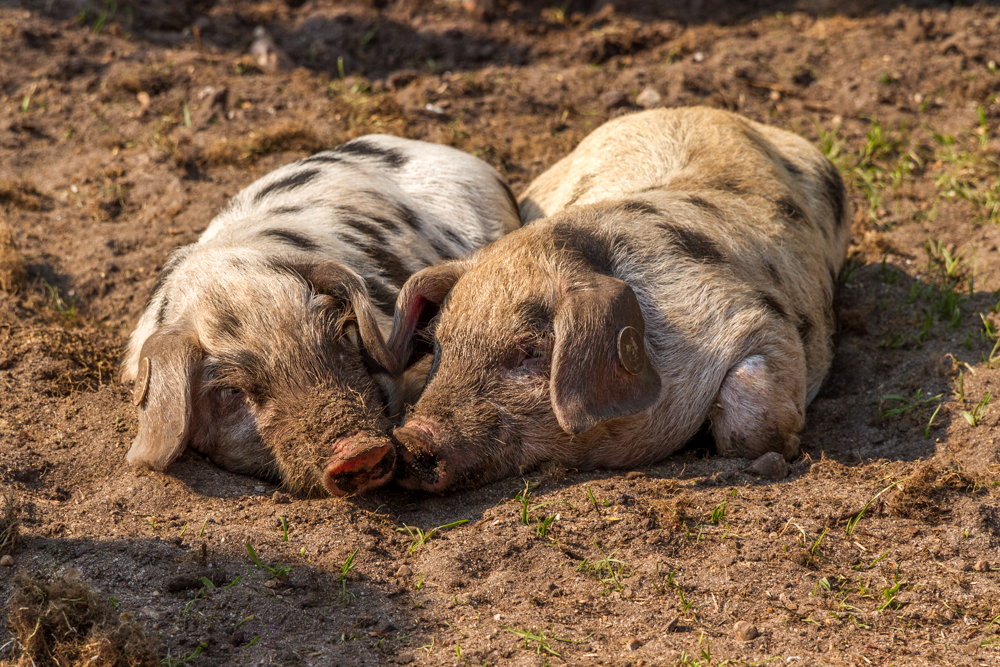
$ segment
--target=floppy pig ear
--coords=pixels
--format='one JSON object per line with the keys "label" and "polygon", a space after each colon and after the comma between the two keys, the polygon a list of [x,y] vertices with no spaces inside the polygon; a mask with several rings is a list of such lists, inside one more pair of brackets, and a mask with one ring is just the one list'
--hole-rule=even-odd
{"label": "floppy pig ear", "polygon": [[565,296],[557,311],[554,326],[555,339],[550,384],[552,405],[560,426],[569,434],[581,433],[604,421],[636,413],[650,406],[657,398],[661,384],[660,377],[649,361],[644,344],[645,323],[635,294],[626,282],[596,273],[596,278],[588,288],[575,289]]}
{"label": "floppy pig ear", "polygon": [[414,338],[427,306],[440,306],[456,283],[465,273],[467,269],[463,262],[448,262],[443,264],[428,267],[412,275],[401,289],[396,304],[393,328],[388,345],[400,368],[404,369],[410,365],[414,346]]}
{"label": "floppy pig ear", "polygon": [[128,463],[146,465],[161,472],[181,454],[188,439],[187,434],[192,412],[192,382],[201,351],[189,337],[174,333],[155,333],[146,340],[141,349],[139,367],[133,391],[133,402],[139,409],[139,431],[127,456]]}
{"label": "floppy pig ear", "polygon": [[395,375],[398,371],[394,357],[389,352],[375,316],[367,289],[364,282],[358,274],[344,266],[334,262],[320,262],[312,264],[301,264],[294,267],[296,271],[312,284],[315,289],[320,293],[349,300],[358,323],[359,332],[366,351],[375,361],[390,373]]}

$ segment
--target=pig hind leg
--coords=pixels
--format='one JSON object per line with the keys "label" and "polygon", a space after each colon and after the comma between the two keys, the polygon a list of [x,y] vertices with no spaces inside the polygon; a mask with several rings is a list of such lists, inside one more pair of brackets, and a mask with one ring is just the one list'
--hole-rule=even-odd
{"label": "pig hind leg", "polygon": [[753,458],[772,451],[780,453],[789,461],[799,454],[799,432],[804,424],[805,396],[805,363],[800,353],[790,359],[788,355],[753,354],[744,358],[729,370],[720,388],[709,417],[712,431],[719,453],[725,456]]}

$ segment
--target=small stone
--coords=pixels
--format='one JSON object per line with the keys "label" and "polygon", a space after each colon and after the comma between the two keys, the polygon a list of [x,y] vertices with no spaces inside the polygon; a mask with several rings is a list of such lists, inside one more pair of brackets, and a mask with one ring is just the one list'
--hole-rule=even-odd
{"label": "small stone", "polygon": [[781,100],[782,96],[780,91],[776,90],[771,90],[768,96],[770,100],[776,102]]}
{"label": "small stone", "polygon": [[990,563],[980,558],[973,566],[973,570],[977,572],[988,572],[991,570]]}
{"label": "small stone", "polygon": [[699,63],[703,62],[705,57],[703,52],[698,51],[700,52],[695,52],[693,55],[693,59],[694,61]]}
{"label": "small stone", "polygon": [[758,631],[756,627],[747,621],[737,621],[734,626],[734,635],[738,641],[750,641],[758,636]]}
{"label": "small stone", "polygon": [[0,566],[5,567],[14,567],[14,560],[12,556],[8,554],[0,557]]}
{"label": "small stone", "polygon": [[665,627],[665,632],[669,633],[671,632],[675,632],[677,629],[679,621],[679,617],[675,617],[670,621],[669,621]]}
{"label": "small stone", "polygon": [[662,102],[662,96],[654,89],[650,87],[647,87],[639,93],[639,94],[636,98],[636,104],[644,108],[653,108],[659,106]]}
{"label": "small stone", "polygon": [[264,493],[266,489],[263,485],[257,485],[255,486],[254,487],[254,491],[257,493]]}
{"label": "small stone", "polygon": [[628,105],[628,100],[627,96],[623,91],[611,89],[613,90],[608,90],[601,94],[600,101],[604,108],[608,110]]}
{"label": "small stone", "polygon": [[769,479],[784,479],[789,474],[789,467],[787,462],[782,455],[776,452],[768,452],[755,460],[747,469],[748,472]]}
{"label": "small stone", "polygon": [[412,576],[412,571],[406,564],[400,566],[394,575],[399,578],[407,578]]}
{"label": "small stone", "polygon": [[646,531],[651,530],[654,526],[653,518],[647,517],[640,521],[638,526],[641,530]]}
{"label": "small stone", "polygon": [[272,497],[272,502],[276,504],[287,504],[292,502],[292,499],[290,495],[283,493],[279,491],[275,491]]}
{"label": "small stone", "polygon": [[642,646],[642,642],[636,638],[630,638],[626,643],[627,649],[632,651],[636,650]]}

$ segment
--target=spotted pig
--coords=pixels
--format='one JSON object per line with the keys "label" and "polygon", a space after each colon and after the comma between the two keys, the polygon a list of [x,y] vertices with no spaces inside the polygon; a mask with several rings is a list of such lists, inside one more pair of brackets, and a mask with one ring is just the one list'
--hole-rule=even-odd
{"label": "spotted pig", "polygon": [[280,480],[289,488],[305,494],[358,492],[386,481],[392,472],[394,456],[390,417],[407,398],[406,387],[419,391],[424,377],[409,378],[385,345],[399,288],[417,270],[464,256],[519,226],[516,202],[503,179],[485,163],[450,147],[372,134],[283,167],[259,179],[237,194],[194,244],[178,249],[166,262],[143,315],[129,340],[122,368],[123,379],[135,382],[133,399],[139,410],[139,429],[127,460],[163,470],[188,446],[230,470]]}

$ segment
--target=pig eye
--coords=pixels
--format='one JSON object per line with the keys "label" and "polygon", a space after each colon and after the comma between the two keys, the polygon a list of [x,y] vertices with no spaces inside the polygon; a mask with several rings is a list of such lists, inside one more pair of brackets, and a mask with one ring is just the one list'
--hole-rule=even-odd
{"label": "pig eye", "polygon": [[534,369],[550,357],[550,351],[541,347],[531,348],[521,352],[518,367],[527,370]]}
{"label": "pig eye", "polygon": [[242,395],[243,393],[240,389],[231,387],[224,387],[219,389],[219,394],[222,399],[226,400],[230,399],[235,398]]}

